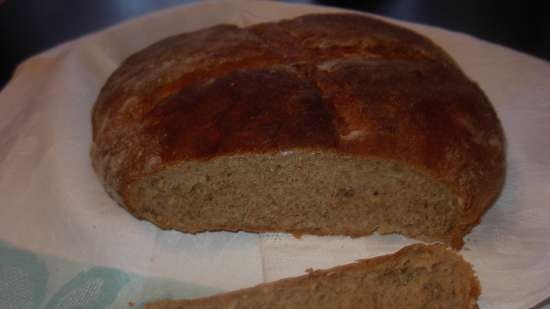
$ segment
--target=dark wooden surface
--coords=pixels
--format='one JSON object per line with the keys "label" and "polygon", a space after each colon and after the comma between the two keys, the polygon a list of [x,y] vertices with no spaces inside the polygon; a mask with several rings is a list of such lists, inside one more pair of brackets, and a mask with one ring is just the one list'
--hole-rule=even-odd
{"label": "dark wooden surface", "polygon": [[[452,1],[430,0],[381,0],[361,1],[315,0],[298,0],[289,2],[312,3],[356,9],[399,19],[433,25],[462,32],[546,59],[550,61],[550,14],[543,6],[544,1],[496,1],[490,0],[482,1],[474,0]],[[137,16],[143,15],[156,10],[184,3],[195,2],[190,0],[0,0],[0,89],[9,80],[16,65],[26,58],[63,42]]]}

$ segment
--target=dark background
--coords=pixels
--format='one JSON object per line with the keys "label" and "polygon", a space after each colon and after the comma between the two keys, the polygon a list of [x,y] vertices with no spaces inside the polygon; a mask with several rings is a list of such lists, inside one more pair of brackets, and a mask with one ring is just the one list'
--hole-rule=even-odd
{"label": "dark background", "polygon": [[[296,0],[286,2],[312,3],[356,9],[399,19],[433,25],[465,33],[546,59],[550,61],[550,14],[543,7],[544,1],[492,1],[472,0],[454,1],[432,0],[378,0],[364,1]],[[191,0],[0,0],[0,90],[11,76],[16,65],[26,58],[60,43],[133,17],[139,16],[160,9],[184,3],[195,2]]]}

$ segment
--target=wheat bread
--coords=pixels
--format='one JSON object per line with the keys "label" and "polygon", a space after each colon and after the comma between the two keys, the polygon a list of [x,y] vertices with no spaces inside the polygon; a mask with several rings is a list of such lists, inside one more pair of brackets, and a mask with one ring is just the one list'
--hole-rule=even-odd
{"label": "wheat bread", "polygon": [[218,309],[226,308],[237,309],[260,308],[342,309],[361,308],[368,309],[385,308],[422,309],[439,308],[470,309],[477,308],[476,302],[480,292],[479,284],[470,265],[457,254],[441,245],[412,245],[390,255],[360,261],[326,270],[319,270],[300,277],[290,278],[224,294],[204,298],[188,300],[162,300],[146,305],[146,309]]}
{"label": "wheat bread", "polygon": [[400,233],[423,240],[439,240],[458,248],[497,196],[504,178],[504,138],[498,118],[488,99],[477,85],[468,78],[445,52],[428,39],[409,30],[369,17],[350,14],[319,14],[243,28],[230,25],[221,25],[171,37],[154,44],[126,59],[103,86],[93,110],[93,141],[91,153],[94,168],[112,197],[136,217],[150,221],[162,228],[192,233],[217,230],[262,232],[275,231],[303,234],[363,236],[376,231],[383,233]]}

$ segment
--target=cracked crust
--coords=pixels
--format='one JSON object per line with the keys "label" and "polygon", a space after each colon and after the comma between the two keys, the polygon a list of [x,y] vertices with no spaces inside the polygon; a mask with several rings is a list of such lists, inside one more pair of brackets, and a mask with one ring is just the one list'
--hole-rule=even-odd
{"label": "cracked crust", "polygon": [[406,29],[364,16],[347,14],[319,14],[243,28],[229,25],[221,25],[167,38],[127,58],[104,85],[94,107],[92,157],[94,167],[109,192],[120,204],[132,211],[128,187],[135,180],[187,160],[206,160],[220,156],[247,153],[271,153],[296,149],[315,149],[365,157],[381,158],[406,164],[443,183],[455,194],[460,207],[460,217],[446,241],[457,247],[462,246],[462,237],[470,231],[498,195],[504,178],[504,139],[499,121],[489,101],[477,85],[466,77],[450,57],[428,39]]}

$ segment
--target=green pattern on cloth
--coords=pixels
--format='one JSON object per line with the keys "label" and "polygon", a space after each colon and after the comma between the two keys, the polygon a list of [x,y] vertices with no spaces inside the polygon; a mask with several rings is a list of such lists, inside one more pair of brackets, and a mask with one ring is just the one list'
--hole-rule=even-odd
{"label": "green pattern on cloth", "polygon": [[170,298],[192,298],[211,295],[222,291],[194,284],[152,277],[146,277],[124,271],[119,269],[85,264],[23,250],[4,243],[0,241],[0,309],[84,309],[125,308],[143,308],[144,303],[157,299]]}

